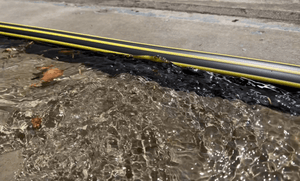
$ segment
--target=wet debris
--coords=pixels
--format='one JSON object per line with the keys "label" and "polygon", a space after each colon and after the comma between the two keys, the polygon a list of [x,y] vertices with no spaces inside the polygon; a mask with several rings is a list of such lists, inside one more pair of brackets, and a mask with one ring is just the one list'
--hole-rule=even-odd
{"label": "wet debris", "polygon": [[267,98],[268,100],[270,105],[272,105],[272,102],[270,98],[268,96]]}
{"label": "wet debris", "polygon": [[158,70],[156,69],[152,69],[152,71],[156,74],[154,75],[161,76]]}
{"label": "wet debris", "polygon": [[66,55],[71,55],[73,59],[74,59],[74,58],[76,54],[80,54],[80,52],[79,51],[71,50],[61,50],[59,51],[58,52],[58,53]]}
{"label": "wet debris", "polygon": [[2,52],[10,52],[18,50],[15,48],[7,48]]}
{"label": "wet debris", "polygon": [[7,56],[2,58],[3,59],[8,59],[17,57],[20,53],[23,53],[26,49],[27,48],[31,45],[35,43],[32,40],[31,42],[24,44],[22,44],[18,46],[4,49],[2,52],[2,53],[7,54]]}
{"label": "wet debris", "polygon": [[51,69],[44,73],[44,75],[42,79],[40,79],[46,82],[54,81],[52,80],[63,75],[64,70],[61,70],[57,68],[52,68],[54,69]]}
{"label": "wet debris", "polygon": [[25,44],[22,44],[16,47],[7,48],[1,53],[18,53],[22,52],[31,45],[35,43],[32,41]]}
{"label": "wet debris", "polygon": [[163,57],[159,56],[160,55],[155,56],[145,55],[128,55],[126,56],[130,58],[131,57],[137,59],[144,59],[149,60],[154,62],[165,63],[172,63],[172,62]]}
{"label": "wet debris", "polygon": [[30,42],[25,45],[26,48],[31,45],[35,43],[32,41]]}
{"label": "wet debris", "polygon": [[55,68],[54,65],[49,65],[51,66],[41,67],[37,67],[37,69],[43,71],[42,77],[39,83],[32,84],[31,87],[36,87],[40,84],[44,82],[50,82],[54,80],[54,79],[63,75],[64,72],[65,71],[58,68]]}
{"label": "wet debris", "polygon": [[36,117],[34,118],[32,118],[31,121],[33,128],[37,128],[37,129],[41,127],[42,119],[43,118]]}
{"label": "wet debris", "polygon": [[45,70],[50,68],[54,66],[55,65],[51,65],[47,67],[36,67],[36,69],[41,70]]}
{"label": "wet debris", "polygon": [[7,48],[3,50],[2,53],[7,53],[8,54],[5,58],[7,59],[16,57],[18,52],[16,48]]}

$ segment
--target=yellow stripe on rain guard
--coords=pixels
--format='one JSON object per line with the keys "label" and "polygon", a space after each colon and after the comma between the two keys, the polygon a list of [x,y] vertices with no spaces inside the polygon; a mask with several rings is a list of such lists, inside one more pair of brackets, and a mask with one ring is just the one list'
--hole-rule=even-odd
{"label": "yellow stripe on rain guard", "polygon": [[[189,67],[207,71],[234,76],[239,77],[243,77],[260,81],[268,82],[283,85],[300,88],[300,84],[288,81],[286,81],[270,78],[241,73],[217,69],[198,66],[188,64],[173,62],[172,63],[178,66],[185,67]],[[128,54],[112,51],[96,48],[80,45],[69,43],[53,40],[46,39],[44,38],[40,38],[29,36],[10,33],[0,31],[0,34],[8,36],[10,36],[28,39],[37,41],[41,41],[60,45],[89,50],[96,51],[98,51],[106,53],[112,53],[121,55],[130,56],[130,54]],[[149,58],[144,58],[147,59]]]}
{"label": "yellow stripe on rain guard", "polygon": [[12,33],[8,33],[0,31],[0,34],[4,35],[17,37],[22,38],[38,41],[41,41],[50,43],[57,44],[65,46],[68,46],[76,48],[89,50],[102,52],[105,53],[110,53],[122,55],[130,56],[130,54],[128,54],[112,51],[102,49],[91,47],[69,43],[53,40],[46,39],[42,38],[40,38],[29,36],[16,34]]}
{"label": "yellow stripe on rain guard", "polygon": [[272,83],[282,85],[294,87],[300,88],[300,84],[288,81],[281,80],[270,78],[253,75],[241,73],[229,71],[217,69],[205,67],[192,65],[188,64],[173,62],[172,63],[174,64],[181,67],[189,67],[206,71],[222,74],[234,76],[239,77],[243,77],[255,80]]}
{"label": "yellow stripe on rain guard", "polygon": [[93,35],[86,34],[73,32],[62,30],[47,28],[40,27],[27,25],[19,24],[15,23],[1,22],[0,20],[0,23],[3,23],[12,25],[23,26],[31,28],[37,28],[46,30],[59,31],[57,32],[69,33],[79,35],[88,36],[97,38],[101,38],[109,40],[114,40],[123,42],[128,43],[132,43],[136,44],[152,46],[156,47],[172,49],[177,50],[188,51],[192,52],[208,54],[222,56],[236,58],[252,60],[264,62],[279,64],[283,65],[287,65],[291,66],[300,67],[300,65],[293,64],[287,63],[279,62],[268,60],[258,59],[245,57],[229,55],[227,54],[222,54],[209,52],[192,50],[179,48],[163,46],[159,45],[149,44],[136,42],[118,39],[104,37]]}
{"label": "yellow stripe on rain guard", "polygon": [[293,74],[300,75],[300,72],[286,69],[283,69],[271,67],[262,66],[246,63],[231,61],[220,59],[204,57],[191,55],[180,53],[166,51],[140,47],[129,45],[104,41],[85,38],[75,36],[67,35],[56,33],[48,32],[37,30],[35,30],[24,28],[13,27],[4,25],[0,25],[0,27],[6,28],[8,29],[12,29],[31,32],[44,34],[62,37],[68,38],[75,39],[92,42],[104,44],[114,46],[133,49],[146,51],[151,52],[161,53],[165,54],[178,56],[204,60],[218,62],[236,65],[250,67],[262,69],[287,73],[291,73]]}

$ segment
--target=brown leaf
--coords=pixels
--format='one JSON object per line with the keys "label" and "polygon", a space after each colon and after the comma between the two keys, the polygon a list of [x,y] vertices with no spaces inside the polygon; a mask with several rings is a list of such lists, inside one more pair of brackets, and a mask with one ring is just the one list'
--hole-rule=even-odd
{"label": "brown leaf", "polygon": [[42,118],[36,117],[37,118],[33,118],[32,117],[31,122],[33,126],[33,128],[40,128],[42,122]]}
{"label": "brown leaf", "polygon": [[36,69],[41,70],[49,69],[50,68],[54,66],[55,65],[51,65],[47,67],[36,67]]}
{"label": "brown leaf", "polygon": [[59,51],[57,52],[59,53],[63,53],[61,54],[69,55],[74,54],[74,51],[72,50],[61,50]]}
{"label": "brown leaf", "polygon": [[30,87],[37,87],[37,86],[36,82],[35,84],[31,84]]}
{"label": "brown leaf", "polygon": [[[54,66],[52,65],[51,65],[47,67],[38,67],[36,68],[42,70],[43,74],[43,76],[40,81],[39,83],[35,83],[30,85],[30,87],[36,87],[40,86],[43,81],[45,82],[49,82],[58,77],[62,76],[64,72],[64,70],[61,70],[57,68],[55,68],[49,69]],[[47,72],[44,72],[45,71]]]}
{"label": "brown leaf", "polygon": [[55,78],[59,77],[63,75],[64,70],[61,70],[57,68],[52,68],[54,69],[51,69],[47,71],[43,74],[43,76],[41,80],[46,81],[44,82],[49,82],[53,80]]}

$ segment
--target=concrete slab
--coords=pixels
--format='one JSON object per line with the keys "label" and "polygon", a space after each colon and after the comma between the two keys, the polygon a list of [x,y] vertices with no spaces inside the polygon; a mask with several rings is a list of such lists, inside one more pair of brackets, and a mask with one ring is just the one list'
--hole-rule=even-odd
{"label": "concrete slab", "polygon": [[[226,2],[243,3],[249,3],[266,4],[290,4],[299,3],[300,1],[300,0],[283,0],[285,1],[281,0],[209,0],[212,2]],[[206,0],[196,0],[199,1],[208,1]]]}
{"label": "concrete slab", "polygon": [[[286,1],[278,0],[212,0],[192,0],[194,1],[186,0],[121,0],[64,0],[64,2],[69,3],[79,3],[85,5],[89,4],[90,5],[99,5],[125,7],[148,8],[155,9],[197,13],[210,14],[233,16],[236,16],[252,18],[260,18],[276,20],[281,21],[290,21],[294,22],[299,23],[300,17],[300,5],[299,0],[284,0]],[[44,0],[50,2],[56,2],[61,0]],[[37,1],[35,0],[29,0],[32,1]]]}
{"label": "concrete slab", "polygon": [[299,58],[300,54],[299,50],[300,46],[300,26],[296,24],[280,22],[275,22],[271,20],[264,20],[225,16],[209,15],[202,14],[171,11],[165,11],[142,8],[135,8],[113,7],[92,4],[78,5],[70,3],[63,3],[40,1],[34,1],[0,0],[0,21],[24,24],[64,30],[101,36],[120,39],[153,44],[211,52],[256,58],[298,64],[300,64]]}

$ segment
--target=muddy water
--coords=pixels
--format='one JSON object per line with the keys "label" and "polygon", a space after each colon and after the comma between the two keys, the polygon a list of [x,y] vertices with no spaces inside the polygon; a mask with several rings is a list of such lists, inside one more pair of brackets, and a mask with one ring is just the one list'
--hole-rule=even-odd
{"label": "muddy water", "polygon": [[[0,164],[5,159],[10,158],[12,164],[22,162],[22,165],[13,167],[6,161],[7,167],[1,166],[6,170],[0,170],[2,176],[13,177],[17,180],[151,180],[159,181],[174,180],[299,180],[300,157],[299,152],[300,126],[300,118],[281,113],[262,106],[250,106],[238,100],[234,101],[218,98],[201,97],[193,93],[182,92],[162,87],[155,82],[147,81],[142,77],[123,74],[113,77],[105,73],[74,63],[60,62],[37,55],[32,55],[21,53],[6,52],[1,54],[0,107]],[[64,76],[60,77],[49,83],[45,83],[40,87],[29,86],[40,81],[33,79],[41,73],[36,67],[48,66],[52,64],[59,69],[65,69]],[[36,117],[42,118],[42,125],[40,129],[32,128],[31,119]],[[15,155],[16,151],[22,153],[22,158]]]}

